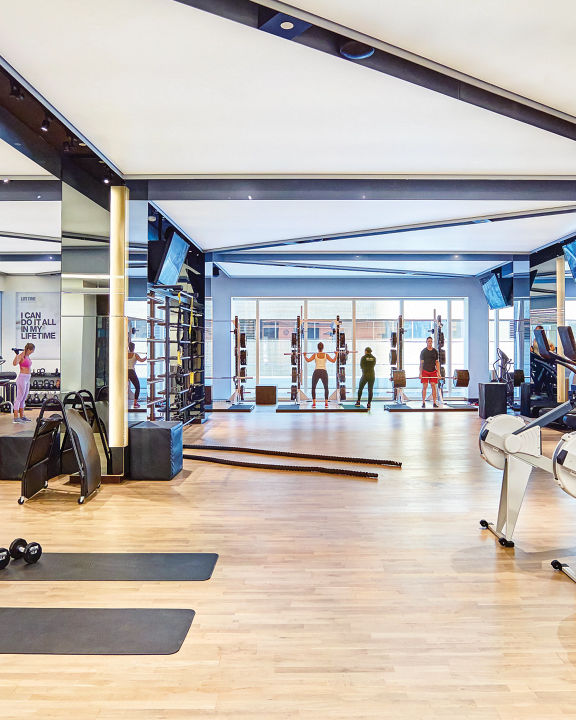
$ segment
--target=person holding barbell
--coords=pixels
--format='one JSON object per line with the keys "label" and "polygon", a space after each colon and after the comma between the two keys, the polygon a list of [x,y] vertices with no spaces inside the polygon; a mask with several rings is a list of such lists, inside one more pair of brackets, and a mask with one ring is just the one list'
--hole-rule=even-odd
{"label": "person holding barbell", "polygon": [[315,361],[315,369],[312,376],[312,408],[316,407],[316,386],[320,380],[324,386],[325,398],[325,407],[328,408],[328,399],[329,395],[328,386],[328,373],[326,369],[326,360],[332,363],[336,363],[336,352],[332,358],[328,353],[324,353],[324,345],[320,341],[317,346],[317,352],[311,354],[307,353],[302,354],[307,363]]}
{"label": "person holding barbell", "polygon": [[437,397],[437,388],[438,380],[441,375],[438,352],[433,346],[433,338],[429,336],[426,341],[426,347],[421,351],[420,358],[420,375],[422,386],[422,408],[425,408],[425,403],[428,387],[429,382],[431,387],[434,408],[438,408]]}
{"label": "person holding barbell", "polygon": [[373,389],[375,381],[375,372],[376,358],[372,355],[372,351],[370,347],[366,347],[364,356],[360,359],[360,366],[362,371],[362,375],[359,383],[358,392],[358,397],[355,406],[360,407],[362,394],[365,386],[368,385],[368,399],[367,408],[370,408],[373,396]]}

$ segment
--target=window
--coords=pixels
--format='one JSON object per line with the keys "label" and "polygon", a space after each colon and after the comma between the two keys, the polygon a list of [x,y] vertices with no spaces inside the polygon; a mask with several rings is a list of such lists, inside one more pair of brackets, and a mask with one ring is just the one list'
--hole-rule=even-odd
{"label": "window", "polygon": [[[304,352],[315,352],[318,342],[323,342],[326,352],[333,353],[335,349],[335,320],[339,315],[349,354],[346,369],[346,384],[348,393],[353,395],[360,377],[359,361],[367,346],[377,358],[375,392],[376,397],[391,397],[390,368],[391,333],[396,331],[399,314],[404,316],[404,347],[405,351],[404,366],[408,376],[417,376],[419,371],[419,357],[427,336],[431,334],[435,315],[441,315],[447,356],[446,373],[448,379],[446,394],[466,394],[466,389],[452,389],[450,380],[454,370],[466,368],[467,342],[467,301],[461,298],[411,299],[406,300],[385,298],[362,299],[338,298],[263,298],[232,298],[232,317],[238,314],[241,330],[247,334],[248,374],[254,378],[246,383],[247,388],[253,388],[256,383],[277,385],[279,398],[286,400],[292,383],[290,354],[292,334],[296,329],[296,320],[299,315],[302,323],[302,348]],[[314,363],[303,363],[302,389],[309,396]],[[330,393],[336,389],[335,365],[328,364]],[[418,379],[408,380],[408,388],[420,387]]]}

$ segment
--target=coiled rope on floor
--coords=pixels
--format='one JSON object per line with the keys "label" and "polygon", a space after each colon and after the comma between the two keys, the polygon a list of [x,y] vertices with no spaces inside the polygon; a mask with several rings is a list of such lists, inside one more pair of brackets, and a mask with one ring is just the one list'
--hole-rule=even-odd
{"label": "coiled rope on floor", "polygon": [[284,451],[238,447],[214,445],[196,444],[184,444],[183,449],[211,450],[249,453],[284,457],[290,457],[343,462],[362,464],[378,465],[402,468],[402,463],[397,461],[377,459],[371,459],[355,457],[348,457]]}
{"label": "coiled rope on floor", "polygon": [[358,471],[343,469],[321,467],[319,466],[293,466],[258,463],[226,459],[200,455],[190,455],[184,454],[183,459],[195,460],[233,466],[262,469],[298,472],[307,472],[320,473],[334,475],[342,475],[373,479],[378,479],[378,474],[374,472]]}

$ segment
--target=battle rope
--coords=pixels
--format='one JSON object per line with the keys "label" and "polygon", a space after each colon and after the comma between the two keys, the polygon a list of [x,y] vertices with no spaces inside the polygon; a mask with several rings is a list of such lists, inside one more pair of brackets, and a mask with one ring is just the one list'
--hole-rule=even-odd
{"label": "battle rope", "polygon": [[183,449],[215,450],[258,454],[276,456],[280,456],[321,460],[347,462],[361,464],[380,465],[394,467],[402,467],[402,463],[397,461],[336,456],[320,455],[316,454],[269,450],[239,447],[197,444],[184,444]]}
{"label": "battle rope", "polygon": [[313,466],[293,466],[269,464],[247,462],[199,455],[188,455],[184,454],[182,458],[186,459],[210,462],[219,464],[251,468],[299,472],[309,472],[336,475],[342,475],[366,478],[377,479],[379,474],[372,472],[359,471]]}

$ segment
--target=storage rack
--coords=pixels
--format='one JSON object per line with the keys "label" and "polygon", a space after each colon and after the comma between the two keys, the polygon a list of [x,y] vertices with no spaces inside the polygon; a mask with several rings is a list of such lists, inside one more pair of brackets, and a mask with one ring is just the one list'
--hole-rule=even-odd
{"label": "storage rack", "polygon": [[60,376],[60,372],[49,373],[43,372],[33,371],[31,375],[30,390],[29,394],[26,400],[26,408],[33,408],[41,407],[44,400],[53,397],[59,397],[61,381]]}
{"label": "storage rack", "polygon": [[296,319],[296,331],[291,333],[291,381],[292,379],[290,399],[299,405],[301,401],[305,401],[308,399],[302,390],[302,374],[303,366],[302,343],[303,327],[301,315],[298,315]]}
{"label": "storage rack", "polygon": [[155,286],[148,291],[148,366],[149,370],[147,407],[149,420],[181,420],[184,425],[203,422],[205,418],[204,395],[204,319],[203,308],[195,301],[194,296],[177,287]]}
{"label": "storage rack", "polygon": [[240,405],[244,402],[247,392],[245,386],[247,378],[247,340],[245,332],[240,332],[239,317],[235,316],[233,323],[232,333],[234,337],[234,375],[233,379],[234,383],[234,390],[229,400],[232,406]]}

